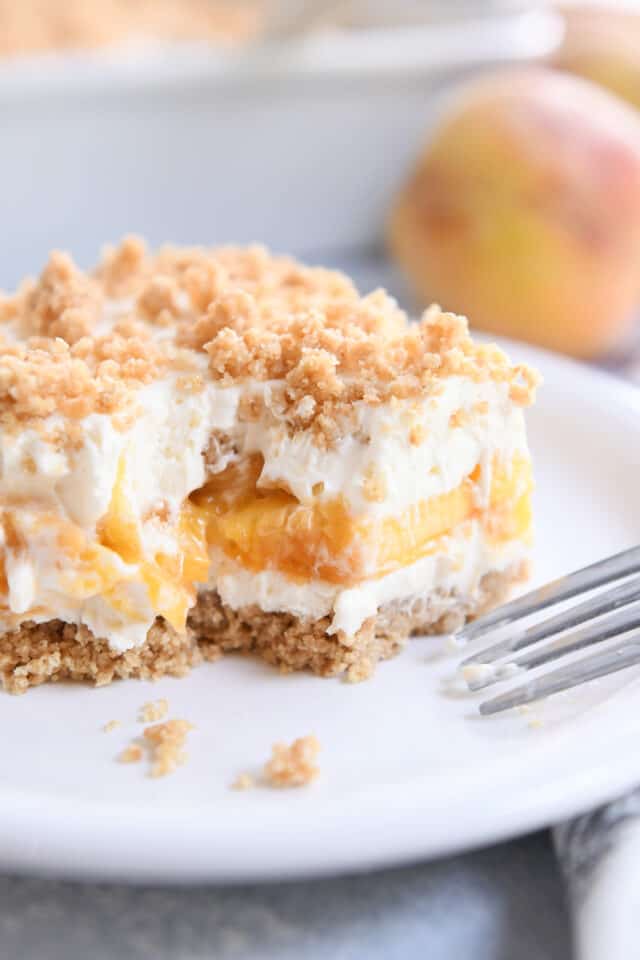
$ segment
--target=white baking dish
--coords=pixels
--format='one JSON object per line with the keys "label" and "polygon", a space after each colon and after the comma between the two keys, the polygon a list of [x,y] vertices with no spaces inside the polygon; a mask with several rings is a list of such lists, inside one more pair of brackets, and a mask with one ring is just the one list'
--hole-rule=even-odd
{"label": "white baking dish", "polygon": [[539,10],[408,28],[320,34],[285,48],[257,49],[226,57],[203,47],[133,50],[115,53],[14,60],[0,64],[0,114],[2,122],[0,153],[0,218],[3,240],[0,262],[0,286],[11,287],[22,274],[36,270],[51,247],[70,248],[81,263],[92,261],[102,243],[133,229],[155,242],[263,242],[304,255],[366,247],[376,242],[391,193],[423,137],[442,86],[480,67],[545,55],[559,40],[561,27],[553,14]]}

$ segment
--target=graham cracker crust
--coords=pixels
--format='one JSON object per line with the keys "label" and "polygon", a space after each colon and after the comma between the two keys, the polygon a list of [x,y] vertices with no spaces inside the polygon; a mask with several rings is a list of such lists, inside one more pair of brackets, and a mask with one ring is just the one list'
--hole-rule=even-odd
{"label": "graham cracker crust", "polygon": [[158,618],[149,631],[144,645],[118,654],[104,640],[96,639],[88,628],[55,620],[43,623],[25,622],[19,628],[0,636],[0,678],[8,693],[23,693],[30,687],[61,680],[80,680],[102,685],[124,678],[156,679],[165,675],[182,676],[201,661],[213,661],[232,651],[253,652],[285,672],[308,669],[317,675],[327,677],[343,674],[352,682],[370,677],[377,662],[396,655],[410,635],[448,633],[460,627],[464,621],[502,602],[514,583],[526,578],[526,565],[518,564],[504,572],[486,573],[475,593],[468,597],[442,593],[382,607],[376,616],[366,621],[354,637],[328,633],[330,617],[308,622],[288,613],[267,613],[252,605],[235,611],[223,603],[215,591],[203,591],[189,616],[187,634],[179,635],[163,620]]}

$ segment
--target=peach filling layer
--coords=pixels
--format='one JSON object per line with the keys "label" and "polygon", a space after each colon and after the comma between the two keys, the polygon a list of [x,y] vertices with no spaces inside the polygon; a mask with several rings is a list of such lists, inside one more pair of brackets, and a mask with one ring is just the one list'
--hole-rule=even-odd
{"label": "peach filling layer", "polygon": [[205,522],[207,541],[242,566],[254,572],[275,569],[300,582],[319,579],[342,586],[353,586],[369,578],[382,576],[409,564],[438,549],[439,539],[473,516],[486,516],[488,533],[495,542],[524,536],[531,524],[530,503],[531,476],[529,461],[517,456],[507,469],[493,465],[489,511],[477,508],[477,485],[481,475],[479,466],[454,490],[415,504],[398,516],[374,520],[353,516],[342,499],[302,504],[285,490],[261,489],[256,485],[263,464],[258,456],[242,467],[232,466],[211,480],[191,497],[188,509]]}
{"label": "peach filling layer", "polygon": [[302,504],[286,490],[259,488],[258,482],[263,463],[259,456],[227,468],[194,493],[184,505],[179,521],[179,548],[175,555],[157,554],[153,560],[144,557],[134,518],[130,515],[120,480],[116,483],[110,508],[100,525],[100,543],[119,554],[127,563],[137,563],[154,608],[179,630],[195,597],[196,584],[208,581],[209,551],[214,546],[242,567],[254,572],[273,569],[299,582],[319,579],[348,588],[369,578],[382,576],[439,550],[442,538],[475,516],[483,520],[486,536],[495,543],[527,537],[531,522],[530,498],[531,476],[529,460],[518,456],[506,467],[494,463],[488,508],[478,508],[479,466],[454,490],[415,504],[400,515],[375,521],[353,516],[342,499]]}
{"label": "peach filling layer", "polygon": [[[518,454],[510,464],[493,463],[488,506],[479,507],[480,466],[475,469],[457,488],[414,505],[397,516],[374,520],[352,515],[343,499],[303,504],[283,489],[267,489],[258,486],[263,461],[257,456],[229,467],[188,498],[178,519],[177,552],[148,556],[141,541],[138,521],[126,497],[123,461],[118,472],[109,507],[98,527],[98,542],[91,542],[74,524],[43,513],[40,525],[56,530],[56,547],[72,561],[62,574],[63,590],[80,600],[100,594],[113,608],[134,621],[142,616],[126,586],[133,580],[144,583],[153,609],[178,630],[183,630],[188,612],[195,601],[197,586],[208,581],[210,551],[213,546],[244,568],[253,572],[275,570],[298,582],[320,579],[346,588],[395,571],[443,548],[443,538],[475,517],[482,522],[486,538],[495,544],[529,537],[531,522],[530,494],[532,485],[530,462]],[[125,579],[118,558],[136,569]],[[10,511],[4,511],[5,536],[12,531]],[[4,590],[7,578],[1,569]]]}

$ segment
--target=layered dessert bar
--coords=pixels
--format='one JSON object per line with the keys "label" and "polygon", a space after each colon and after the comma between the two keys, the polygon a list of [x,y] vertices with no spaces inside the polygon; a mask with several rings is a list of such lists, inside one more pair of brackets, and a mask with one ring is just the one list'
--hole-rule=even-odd
{"label": "layered dessert bar", "polygon": [[127,238],[87,274],[65,254],[53,253],[40,277],[0,300],[0,508],[1,512],[0,673],[8,690],[18,692],[47,680],[73,678],[105,683],[116,677],[182,674],[195,662],[232,650],[253,650],[280,667],[361,679],[412,634],[451,629],[496,601],[525,573],[531,534],[531,469],[522,410],[533,398],[537,376],[526,365],[512,365],[500,349],[471,341],[465,320],[434,307],[414,324],[381,289],[362,297],[344,275],[271,255],[261,248],[163,249],[151,255],[139,239]]}

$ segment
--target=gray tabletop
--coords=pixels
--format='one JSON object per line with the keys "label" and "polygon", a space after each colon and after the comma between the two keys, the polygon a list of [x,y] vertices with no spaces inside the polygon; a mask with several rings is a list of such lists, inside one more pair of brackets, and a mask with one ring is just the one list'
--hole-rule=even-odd
{"label": "gray tabletop", "polygon": [[22,878],[0,878],[0,956],[5,960],[258,960],[271,957],[281,960],[445,960],[568,960],[571,951],[563,888],[547,834],[537,834],[514,842],[428,864],[358,876],[235,888],[134,888],[110,885],[89,885]]}

